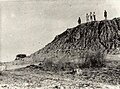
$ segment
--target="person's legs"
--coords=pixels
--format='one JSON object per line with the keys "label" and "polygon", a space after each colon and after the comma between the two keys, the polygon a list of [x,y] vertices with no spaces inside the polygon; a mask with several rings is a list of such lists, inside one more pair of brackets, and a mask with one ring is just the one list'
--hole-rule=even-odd
{"label": "person's legs", "polygon": [[107,20],[107,17],[105,17],[105,20]]}

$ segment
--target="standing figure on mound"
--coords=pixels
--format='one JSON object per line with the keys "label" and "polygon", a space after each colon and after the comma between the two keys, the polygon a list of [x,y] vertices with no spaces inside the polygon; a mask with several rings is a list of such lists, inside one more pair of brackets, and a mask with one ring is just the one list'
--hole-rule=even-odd
{"label": "standing figure on mound", "polygon": [[90,12],[90,20],[93,21],[92,12]]}
{"label": "standing figure on mound", "polygon": [[96,20],[96,15],[94,11],[93,13],[93,18],[95,22]]}
{"label": "standing figure on mound", "polygon": [[89,22],[89,16],[87,12],[86,15],[86,21]]}
{"label": "standing figure on mound", "polygon": [[107,20],[107,11],[105,9],[104,14],[105,20]]}
{"label": "standing figure on mound", "polygon": [[79,26],[81,23],[81,18],[79,17],[78,22]]}

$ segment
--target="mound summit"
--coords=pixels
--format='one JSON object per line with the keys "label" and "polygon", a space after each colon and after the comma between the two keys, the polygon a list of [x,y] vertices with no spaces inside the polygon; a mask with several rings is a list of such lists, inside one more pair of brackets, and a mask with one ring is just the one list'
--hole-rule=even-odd
{"label": "mound summit", "polygon": [[51,59],[55,61],[61,60],[65,60],[67,61],[73,59],[77,59],[81,57],[82,53],[83,53],[88,50],[94,51],[95,52],[99,50],[102,50],[107,52],[108,53],[112,53],[112,52],[120,47],[120,18],[115,18],[111,20],[94,21],[81,24],[73,28],[70,28],[65,31],[61,34],[56,36],[52,42],[48,44],[43,48],[32,54],[30,56],[33,60],[40,61],[42,61],[46,59]]}

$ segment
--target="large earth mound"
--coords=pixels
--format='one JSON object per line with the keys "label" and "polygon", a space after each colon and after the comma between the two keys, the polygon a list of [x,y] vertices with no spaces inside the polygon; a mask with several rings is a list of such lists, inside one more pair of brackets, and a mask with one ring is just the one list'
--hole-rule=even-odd
{"label": "large earth mound", "polygon": [[81,24],[73,28],[70,28],[65,31],[61,34],[56,36],[52,42],[48,44],[43,48],[32,54],[30,56],[33,60],[40,61],[42,61],[46,59],[51,59],[55,61],[62,60],[66,60],[66,61],[80,58],[82,54],[83,53],[87,50],[90,50],[95,52],[99,50],[107,51],[105,52],[108,53],[112,53],[112,52],[120,47],[120,18],[115,18],[111,20],[94,21],[86,23]]}

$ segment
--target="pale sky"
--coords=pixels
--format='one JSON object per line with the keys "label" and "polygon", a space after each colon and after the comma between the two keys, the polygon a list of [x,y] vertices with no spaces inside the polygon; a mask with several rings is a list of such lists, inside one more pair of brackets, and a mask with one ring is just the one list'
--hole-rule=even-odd
{"label": "pale sky", "polygon": [[97,20],[101,20],[105,18],[103,18],[103,14],[104,10],[107,10],[108,14],[108,18],[111,19],[115,17],[120,17],[120,0],[8,0],[0,0],[1,12],[1,18],[0,22],[1,26],[0,31],[0,39],[1,37],[0,50],[1,52],[0,61],[12,61],[14,60],[16,55],[20,53],[24,53],[28,55],[29,55],[40,49],[53,40],[55,36],[61,33],[67,29],[73,27],[77,26],[77,20],[80,15],[82,22],[85,22],[85,14],[90,12],[94,12],[95,11],[97,16]]}

